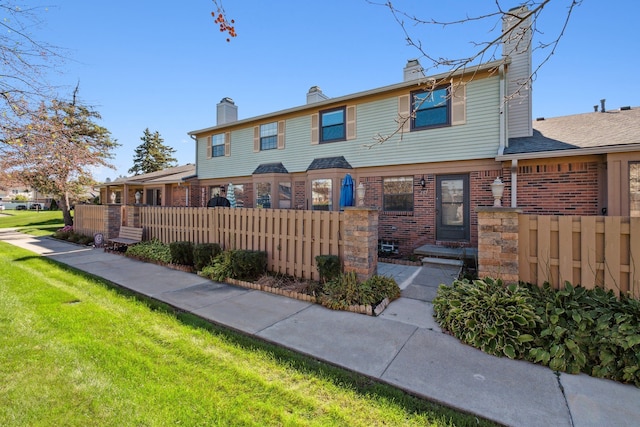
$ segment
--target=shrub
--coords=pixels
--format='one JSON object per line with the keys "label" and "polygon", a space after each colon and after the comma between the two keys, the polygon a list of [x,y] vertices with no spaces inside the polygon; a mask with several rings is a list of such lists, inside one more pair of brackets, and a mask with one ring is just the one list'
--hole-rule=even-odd
{"label": "shrub", "polygon": [[142,259],[167,263],[171,263],[171,254],[169,246],[156,239],[153,239],[148,241],[144,241],[132,246],[127,247],[126,254],[129,255],[135,256]]}
{"label": "shrub", "polygon": [[488,353],[521,358],[548,366],[553,370],[574,373],[584,372],[590,375],[634,384],[640,388],[640,301],[624,296],[618,297],[612,292],[597,288],[589,290],[566,283],[563,289],[555,290],[546,283],[542,288],[528,284],[503,286],[501,282],[488,279],[471,282],[465,280],[457,281],[450,287],[441,285],[433,302],[434,316],[440,325],[459,339]]}
{"label": "shrub", "polygon": [[536,308],[528,288],[514,284],[505,286],[500,280],[487,279],[471,281],[464,279],[455,281],[451,287],[440,285],[436,297],[433,301],[434,316],[442,328],[450,332],[460,340],[493,355],[501,356],[505,355],[510,358],[522,358],[527,355],[534,339],[533,335],[541,320],[536,313]]}
{"label": "shrub", "polygon": [[222,252],[219,244],[215,243],[203,243],[194,245],[193,250],[193,257],[194,265],[197,271],[201,271],[203,268],[212,263],[214,258]]}
{"label": "shrub", "polygon": [[329,308],[336,309],[344,309],[352,305],[374,305],[382,301],[386,298],[392,300],[400,297],[400,290],[394,279],[381,276],[374,276],[363,282],[359,282],[355,272],[351,272],[342,274],[324,284],[320,300],[322,304]]}
{"label": "shrub", "polygon": [[319,255],[315,258],[319,276],[320,282],[324,283],[328,281],[332,280],[338,277],[341,272],[341,265],[339,257],[335,255]]}
{"label": "shrub", "polygon": [[169,247],[171,255],[171,263],[192,266],[194,263],[194,246],[192,242],[188,241],[178,241],[169,243]]}
{"label": "shrub", "polygon": [[262,275],[266,270],[267,253],[263,251],[235,250],[227,250],[215,257],[212,264],[202,270],[202,273],[213,280],[219,281],[223,281],[228,278],[244,280],[252,280]]}

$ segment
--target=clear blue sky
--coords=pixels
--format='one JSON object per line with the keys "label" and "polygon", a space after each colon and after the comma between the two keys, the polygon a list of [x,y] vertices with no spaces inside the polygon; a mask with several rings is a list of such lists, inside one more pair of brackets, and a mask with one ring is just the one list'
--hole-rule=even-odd
{"label": "clear blue sky", "polygon": [[[96,171],[96,180],[126,175],[145,128],[159,132],[167,145],[175,148],[179,164],[195,163],[195,147],[187,132],[215,125],[215,106],[224,97],[231,97],[238,106],[241,119],[305,104],[307,89],[317,84],[330,98],[400,82],[405,61],[418,56],[416,49],[407,45],[402,31],[387,9],[361,0],[328,0],[312,2],[288,0],[223,0],[228,16],[235,19],[238,37],[227,43],[225,35],[219,32],[210,14],[215,5],[209,0],[191,0],[184,2],[59,0],[42,16],[46,25],[33,33],[35,37],[61,47],[68,59],[52,77],[53,81],[68,88],[59,92],[67,96],[78,81],[82,101],[95,107],[103,117],[102,123],[122,145],[116,152],[116,170]],[[640,66],[637,29],[640,4],[637,0],[585,0],[576,10],[555,54],[539,73],[534,83],[533,117],[551,117],[592,111],[601,98],[606,98],[610,110],[625,105],[640,106]],[[461,27],[410,27],[412,36],[433,49],[434,55],[467,56],[473,47],[471,42],[490,39],[490,25],[480,27],[469,25]],[[394,4],[423,19],[462,19],[464,15],[494,9],[494,0],[438,1],[396,0]],[[552,0],[538,25],[537,42],[549,42],[555,38],[566,15],[568,0]],[[516,6],[517,2],[500,1],[505,8]],[[534,53],[534,68],[540,63],[541,57]]]}

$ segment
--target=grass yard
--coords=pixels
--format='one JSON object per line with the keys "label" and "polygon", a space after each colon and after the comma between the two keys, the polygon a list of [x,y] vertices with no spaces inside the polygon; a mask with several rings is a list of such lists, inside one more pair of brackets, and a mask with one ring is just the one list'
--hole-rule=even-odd
{"label": "grass yard", "polygon": [[374,426],[378,425],[453,426],[491,425],[481,420],[411,397],[393,388],[245,336],[214,327],[185,313],[179,315],[123,294],[102,281],[72,270],[19,248],[0,242],[0,425],[5,426],[165,426],[169,425],[238,426]]}
{"label": "grass yard", "polygon": [[53,234],[57,230],[63,227],[64,225],[61,211],[47,211],[49,210],[39,211],[26,210],[22,211],[6,210],[0,212],[0,228],[18,228],[23,232],[38,236]]}

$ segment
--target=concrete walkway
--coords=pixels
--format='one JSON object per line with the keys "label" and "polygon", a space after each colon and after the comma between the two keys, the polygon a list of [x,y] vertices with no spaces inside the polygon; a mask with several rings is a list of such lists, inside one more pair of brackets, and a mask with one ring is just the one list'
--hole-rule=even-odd
{"label": "concrete walkway", "polygon": [[321,306],[284,297],[214,282],[195,275],[133,260],[98,249],[87,248],[45,237],[34,237],[4,229],[0,231],[0,239],[105,279],[115,284],[196,314],[208,320],[313,357],[377,379],[419,396],[510,426],[599,426],[640,426],[640,388],[582,375],[577,376],[554,372],[543,366],[491,356],[461,343],[456,339],[442,332],[433,319],[430,301],[440,283],[450,284],[456,273],[455,267],[441,266],[410,267],[392,264],[379,264],[379,274],[393,276],[402,289],[402,298],[392,302],[379,317],[329,310]]}

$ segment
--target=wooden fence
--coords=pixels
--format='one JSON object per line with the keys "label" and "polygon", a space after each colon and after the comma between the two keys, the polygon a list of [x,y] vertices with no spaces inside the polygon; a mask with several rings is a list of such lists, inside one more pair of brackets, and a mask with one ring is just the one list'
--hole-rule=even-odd
{"label": "wooden fence", "polygon": [[196,243],[219,243],[223,249],[241,249],[266,251],[268,255],[268,270],[297,277],[312,279],[319,279],[314,259],[318,255],[335,255],[343,257],[344,215],[340,212],[274,209],[228,208],[140,207],[140,224],[145,230],[145,239],[157,239],[165,243],[177,241],[190,241]]}
{"label": "wooden fence", "polygon": [[519,234],[518,255],[520,280],[541,285],[547,281],[557,288],[566,281],[587,288],[598,286],[614,292],[640,297],[640,218],[597,216],[550,216],[518,215]]}
{"label": "wooden fence", "polygon": [[108,212],[105,205],[76,205],[74,209],[74,230],[79,233],[88,236],[93,236],[97,233],[101,233],[106,234],[106,228]]}

